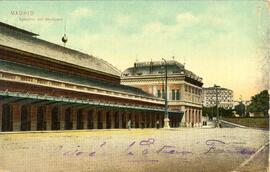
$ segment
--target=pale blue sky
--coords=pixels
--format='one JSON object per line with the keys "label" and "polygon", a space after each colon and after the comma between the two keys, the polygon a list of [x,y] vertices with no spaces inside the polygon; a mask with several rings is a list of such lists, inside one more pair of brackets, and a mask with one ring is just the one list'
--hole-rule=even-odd
{"label": "pale blue sky", "polygon": [[[211,86],[217,84],[232,89],[235,93],[235,99],[239,99],[241,94],[246,100],[261,89],[261,68],[260,63],[263,53],[260,47],[264,45],[262,39],[269,22],[267,5],[265,1],[171,1],[133,1],[129,2],[121,1],[112,2],[104,1],[99,2],[95,1],[81,1],[77,2],[65,1],[55,2],[51,1],[41,2],[34,1],[26,2],[14,2],[0,1],[0,20],[4,22],[24,28],[40,34],[40,38],[48,40],[55,43],[61,44],[61,38],[64,33],[65,21],[67,26],[67,34],[69,39],[66,47],[68,47],[80,50],[106,60],[121,70],[133,65],[136,58],[140,61],[159,60],[163,57],[169,59],[173,56],[180,62],[185,62],[187,68],[203,78],[205,86]],[[12,15],[10,11],[34,11],[32,16],[22,15]],[[38,21],[37,18],[62,18],[62,21]],[[34,18],[34,21],[23,21],[19,18]]]}

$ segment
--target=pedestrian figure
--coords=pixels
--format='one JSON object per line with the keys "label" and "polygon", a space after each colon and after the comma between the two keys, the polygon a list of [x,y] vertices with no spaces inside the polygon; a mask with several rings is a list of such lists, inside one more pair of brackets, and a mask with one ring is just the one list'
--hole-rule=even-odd
{"label": "pedestrian figure", "polygon": [[157,129],[159,129],[159,120],[156,121]]}
{"label": "pedestrian figure", "polygon": [[129,118],[128,123],[128,128],[130,131],[131,125],[131,120]]}

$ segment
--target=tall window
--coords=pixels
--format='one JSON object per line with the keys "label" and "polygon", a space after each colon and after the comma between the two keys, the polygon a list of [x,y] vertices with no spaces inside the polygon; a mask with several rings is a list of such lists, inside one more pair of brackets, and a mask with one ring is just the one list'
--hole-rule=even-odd
{"label": "tall window", "polygon": [[162,89],[162,98],[165,99],[165,91],[166,90]]}
{"label": "tall window", "polygon": [[176,100],[180,100],[180,91],[181,90],[177,89],[176,94]]}
{"label": "tall window", "polygon": [[157,97],[161,97],[161,90],[157,90]]}
{"label": "tall window", "polygon": [[172,100],[175,100],[175,90],[173,88],[172,93]]}

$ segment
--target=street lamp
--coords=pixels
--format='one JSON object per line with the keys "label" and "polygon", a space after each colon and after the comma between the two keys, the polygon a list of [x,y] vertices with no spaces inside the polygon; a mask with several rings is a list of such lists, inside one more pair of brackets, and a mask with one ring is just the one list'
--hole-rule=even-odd
{"label": "street lamp", "polygon": [[165,63],[165,91],[164,89],[165,93],[165,109],[164,124],[164,128],[168,128],[166,129],[170,128],[169,122],[170,120],[169,121],[168,107],[167,92],[167,86],[168,88],[167,84],[168,80],[167,67],[167,62],[163,57],[162,59]]}
{"label": "street lamp", "polygon": [[220,88],[220,86],[214,85],[216,96],[216,110],[217,122],[217,126],[219,129],[219,116],[218,103],[218,88]]}

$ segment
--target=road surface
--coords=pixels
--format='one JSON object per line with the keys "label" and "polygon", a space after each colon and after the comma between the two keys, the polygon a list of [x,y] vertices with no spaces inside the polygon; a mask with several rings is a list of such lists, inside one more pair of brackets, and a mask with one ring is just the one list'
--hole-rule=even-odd
{"label": "road surface", "polygon": [[[265,169],[268,165],[268,152],[263,154],[259,154],[256,163],[256,158],[248,164],[240,169],[239,166],[253,155],[264,145],[268,142],[268,137],[269,131],[258,130],[254,129],[228,128],[212,128],[208,129],[196,128],[182,128],[168,130],[158,129],[105,130],[77,131],[13,134],[0,134],[0,171],[25,172],[34,171],[59,172],[80,171],[84,172],[91,171],[109,171],[154,172],[163,171],[200,172],[224,172],[237,170],[241,171],[257,169]],[[249,165],[255,168],[248,168]]]}

